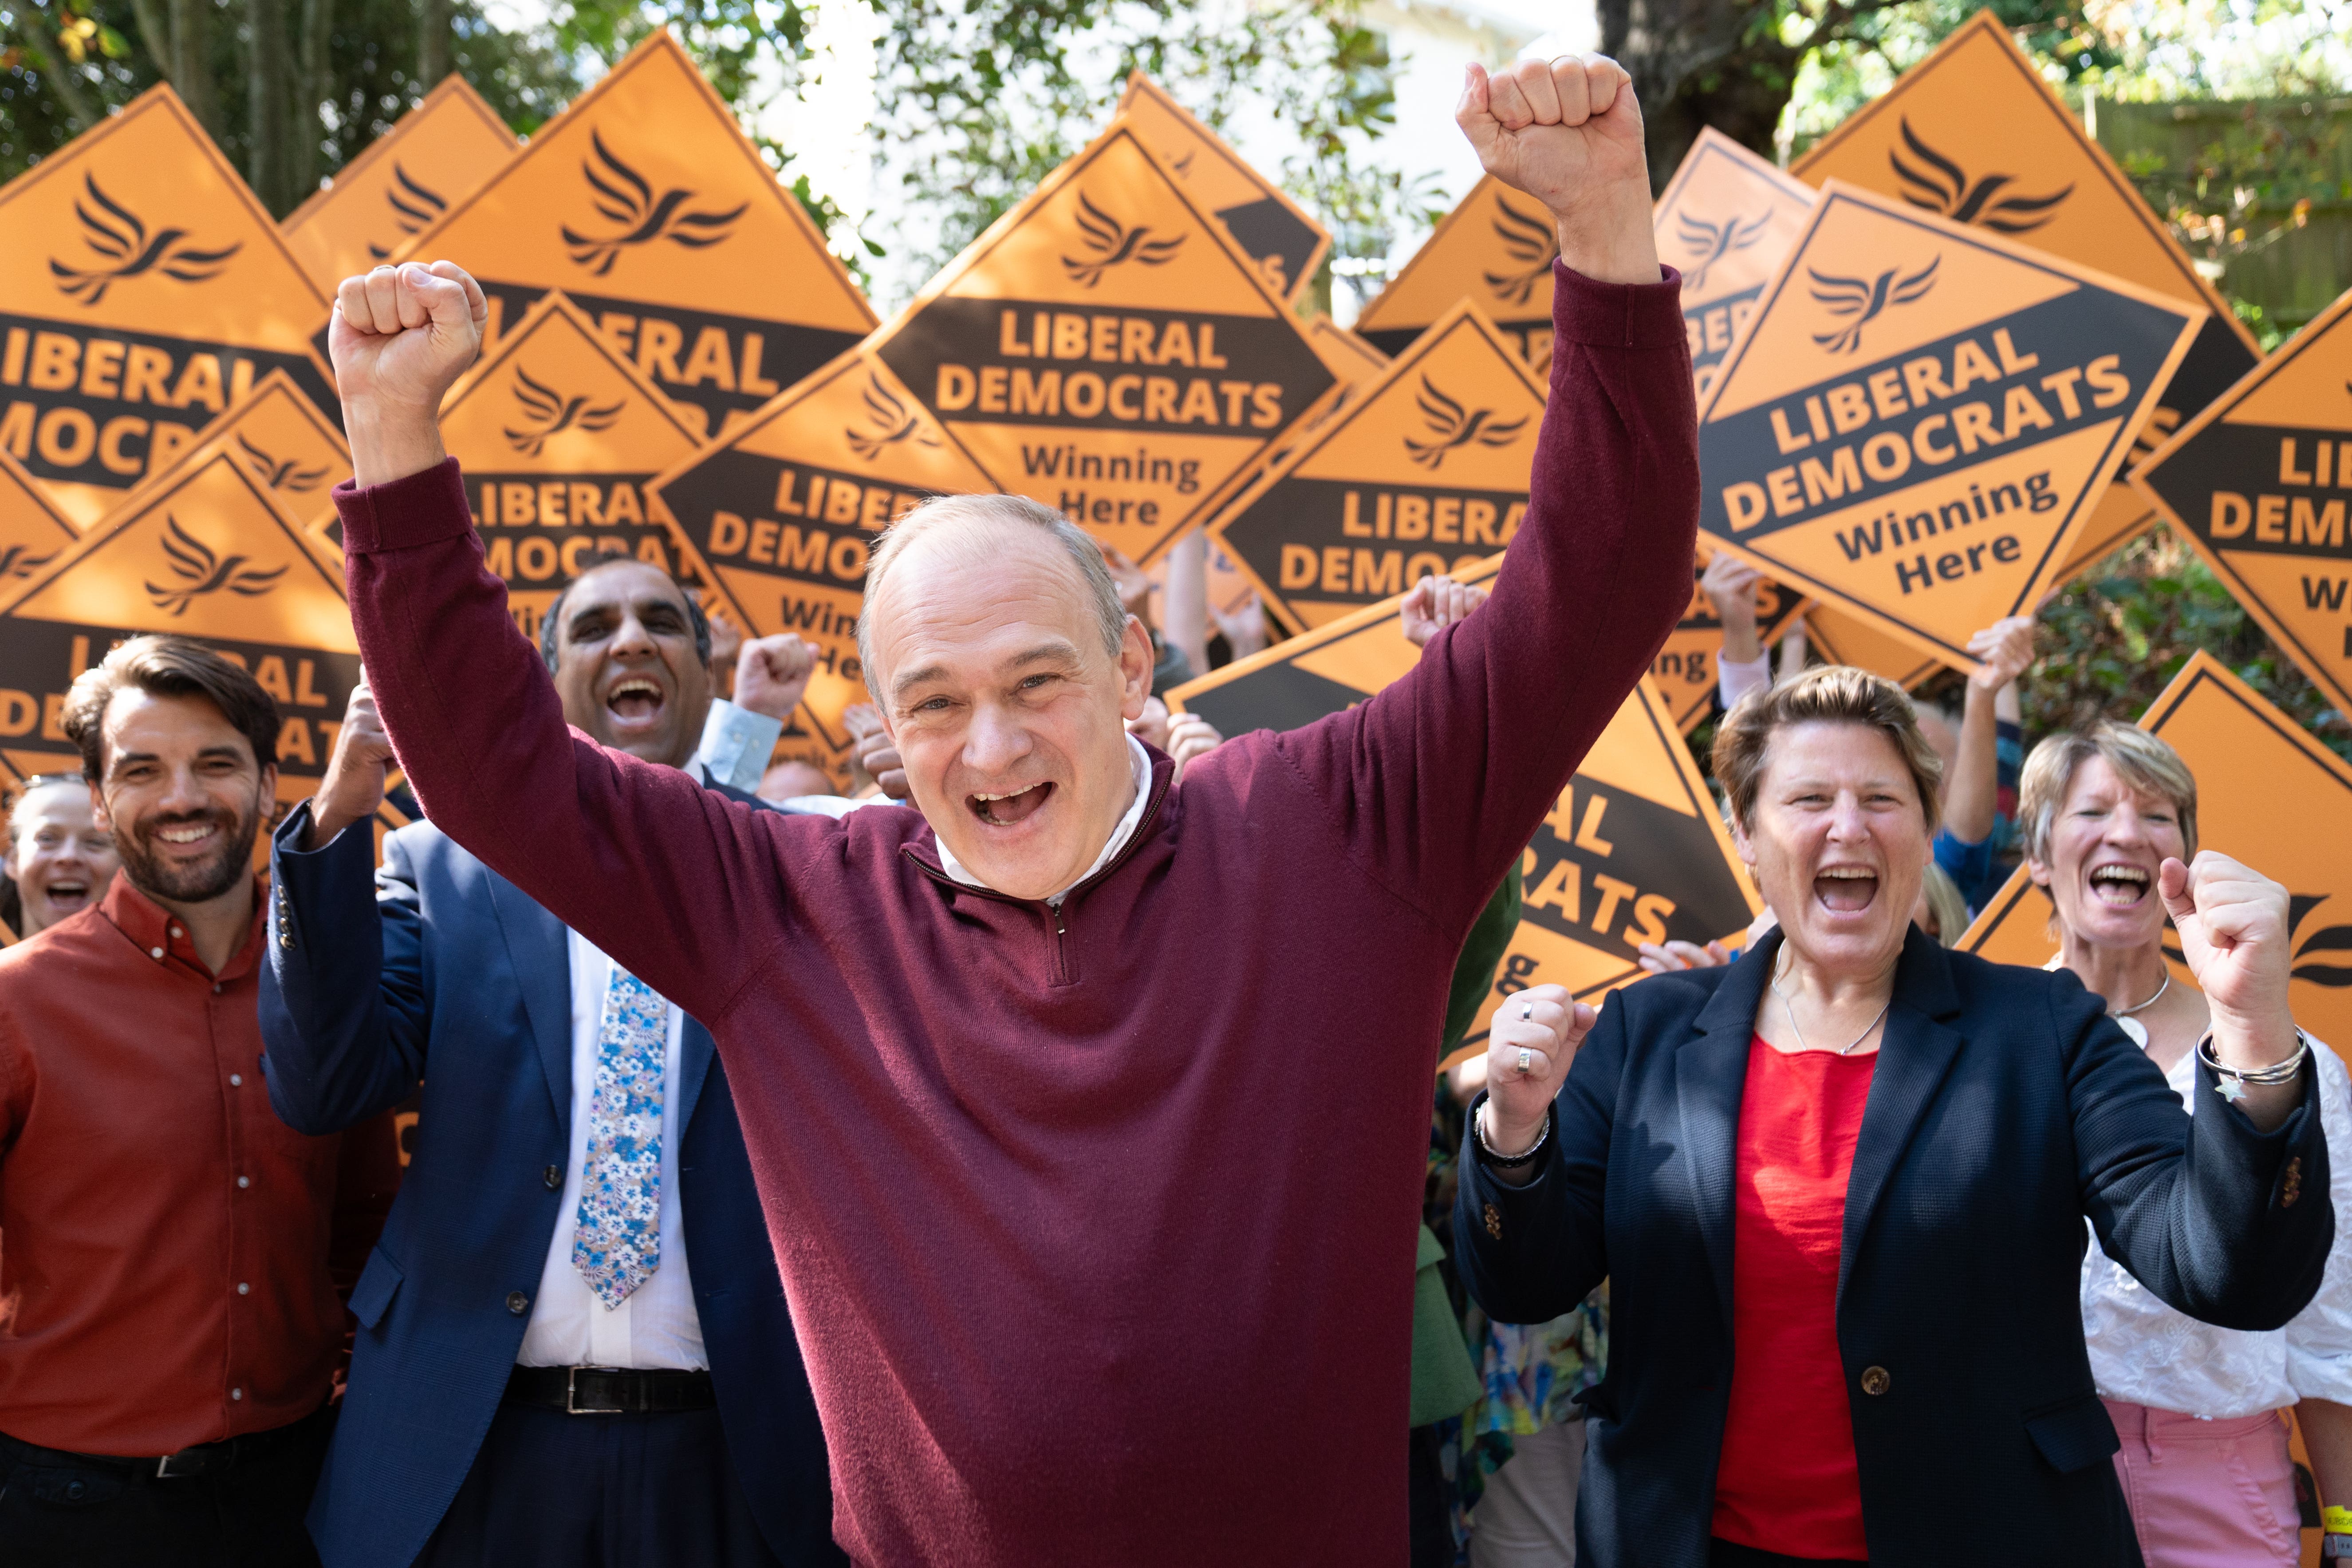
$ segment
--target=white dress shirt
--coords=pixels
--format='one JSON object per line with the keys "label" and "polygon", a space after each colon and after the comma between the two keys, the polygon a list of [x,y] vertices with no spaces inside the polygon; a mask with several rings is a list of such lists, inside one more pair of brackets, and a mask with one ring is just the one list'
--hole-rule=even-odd
{"label": "white dress shirt", "polygon": [[[1135,796],[1091,866],[1078,878],[1045,900],[1056,907],[1071,889],[1099,871],[1132,837],[1147,805],[1152,780],[1152,764],[1142,744],[1130,733],[1126,736],[1135,785]],[[951,879],[969,886],[985,888],[989,885],[967,869],[935,831],[941,868]]]}
{"label": "white dress shirt", "polygon": [[[658,1267],[630,1296],[610,1310],[593,1293],[572,1259],[599,1054],[602,1015],[613,965],[611,959],[576,931],[567,931],[571,999],[572,1072],[569,1156],[557,1218],[530,1316],[517,1358],[519,1365],[698,1370],[708,1367],[683,1236],[677,1163],[684,1014],[667,1002],[661,1138]],[[684,770],[699,782],[709,775],[699,754]]]}
{"label": "white dress shirt", "polygon": [[[2317,1077],[2323,1131],[2331,1151],[2331,1182],[2326,1198],[2335,1205],[2338,1226],[2316,1296],[2284,1329],[2260,1332],[2221,1329],[2192,1320],[2162,1302],[2104,1252],[2094,1235],[2083,1263],[2081,1290],[2086,1342],[2096,1389],[2103,1397],[2208,1419],[2237,1418],[2291,1405],[2308,1396],[2352,1405],[2352,1158],[2335,1160],[2333,1151],[2352,1151],[2352,1076],[2334,1051],[2315,1042],[2311,1059]],[[2168,1074],[2168,1081],[2194,1114],[2200,1114],[2193,1050]],[[2324,1195],[2306,1190],[2305,1202]]]}

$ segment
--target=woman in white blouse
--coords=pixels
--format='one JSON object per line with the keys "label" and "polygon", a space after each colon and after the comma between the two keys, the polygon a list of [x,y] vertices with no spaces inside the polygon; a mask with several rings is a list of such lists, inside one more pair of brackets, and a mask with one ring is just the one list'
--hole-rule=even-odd
{"label": "woman in white blouse", "polygon": [[[2197,1322],[2159,1301],[2090,1240],[2082,1272],[2082,1303],[2093,1374],[2122,1440],[2116,1462],[2148,1568],[2218,1568],[2299,1562],[2299,1534],[2284,1406],[2294,1405],[2324,1501],[2352,1505],[2352,1165],[2347,1158],[2332,1172],[2337,1232],[2318,1296],[2283,1331],[2240,1332]],[[2083,731],[2046,738],[2028,759],[2021,784],[2019,818],[2029,872],[2052,895],[2063,944],[2057,960],[2105,1004],[2193,1110],[2191,1050],[2209,1026],[2206,999],[2173,975],[2164,958],[2165,910],[2155,882],[2165,858],[2189,858],[2196,850],[2196,781],[2168,743],[2141,730],[2103,721]],[[2333,1149],[2352,1149],[2352,1080],[2333,1050],[2315,1050],[2325,1134]]]}

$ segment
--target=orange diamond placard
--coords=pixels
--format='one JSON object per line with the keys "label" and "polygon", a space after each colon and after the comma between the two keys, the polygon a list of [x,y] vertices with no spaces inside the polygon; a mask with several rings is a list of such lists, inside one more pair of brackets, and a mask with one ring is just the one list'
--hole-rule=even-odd
{"label": "orange diamond placard", "polygon": [[1256,265],[1202,211],[1123,116],[948,266],[868,346],[1000,489],[1055,506],[1102,542],[1144,564],[1207,514],[1212,501],[1336,383],[1285,300],[1266,289]]}
{"label": "orange diamond placard", "polygon": [[320,289],[331,297],[341,279],[389,260],[395,251],[481,187],[512,157],[517,142],[512,132],[462,76],[453,73],[335,175],[330,187],[310,197],[279,225],[286,243]]}
{"label": "orange diamond placard", "polygon": [[1735,552],[1780,582],[1902,637],[1956,668],[1975,668],[1965,644],[1973,632],[2037,605],[2203,321],[2201,310],[1885,196],[1833,184],[1825,190],[1700,415],[1702,542]]}
{"label": "orange diamond placard", "polygon": [[1703,402],[1738,331],[1754,313],[1764,287],[1795,242],[1815,199],[1811,188],[1709,127],[1702,130],[1654,210],[1654,238],[1660,256],[1682,274],[1682,306],[1699,397]]}
{"label": "orange diamond placard", "polygon": [[1331,244],[1328,233],[1279,188],[1253,167],[1230,146],[1139,70],[1131,74],[1118,109],[1186,188],[1194,204],[1223,226],[1234,244],[1258,265],[1263,281],[1271,291],[1295,302],[1306,292]]}
{"label": "orange diamond placard", "polygon": [[1523,361],[1538,377],[1548,374],[1551,356],[1553,271],[1559,250],[1553,218],[1539,202],[1486,175],[1443,221],[1391,282],[1360,314],[1353,329],[1373,345],[1392,356],[1402,353],[1423,331],[1465,300],[1475,303],[1514,346]]}
{"label": "orange diamond placard", "polygon": [[331,752],[360,660],[339,572],[304,540],[300,522],[224,441],[211,440],[163,482],[147,488],[44,567],[0,590],[0,762],[18,776],[79,769],[79,759],[60,728],[63,700],[74,679],[130,635],[163,631],[195,637],[244,664],[280,704],[278,799],[289,805],[311,795]]}
{"label": "orange diamond placard", "polygon": [[1356,390],[1351,404],[1280,458],[1212,525],[1215,541],[1255,579],[1267,603],[1293,626],[1315,626],[1407,590],[1423,574],[1461,574],[1505,547],[1523,517],[1545,394],[1505,338],[1473,304],[1458,304],[1375,378]]}
{"label": "orange diamond placard", "polygon": [[[1817,185],[1832,178],[1874,190],[1924,210],[1999,234],[2210,312],[2137,442],[2136,461],[2237,380],[2260,356],[2258,346],[2131,183],[2050,86],[1990,8],[1976,16],[1794,164],[1792,174]],[[2059,571],[2066,578],[2104,556],[2153,521],[2148,510],[2125,486],[2109,489]]]}
{"label": "orange diamond placard", "polygon": [[1872,623],[1832,609],[1816,606],[1807,611],[1805,616],[1811,645],[1828,663],[1858,667],[1893,680],[1906,689],[1915,689],[1946,668],[1942,661],[1925,653],[1909,640],[1888,634]]}
{"label": "orange diamond placard", "polygon": [[[1538,832],[1523,859],[1523,912],[1463,1054],[1484,1050],[1488,1019],[1508,995],[1534,984],[1557,983],[1587,1001],[1642,977],[1635,949],[1643,942],[1737,939],[1759,908],[1733,857],[1730,841],[1664,700],[1645,677],[1601,734]],[[1396,601],[1371,605],[1168,693],[1171,708],[1201,714],[1225,734],[1298,727],[1361,701],[1411,670],[1419,655],[1402,635]],[[1501,564],[1495,557],[1461,574],[1469,583],[1489,582]]]}
{"label": "orange diamond placard", "polygon": [[[0,594],[5,594],[51,563],[76,541],[79,531],[46,495],[30,475],[6,453],[0,451]],[[0,732],[24,715],[0,714]]]}
{"label": "orange diamond placard", "polygon": [[445,444],[460,463],[489,569],[508,584],[509,610],[526,637],[538,638],[539,620],[561,588],[600,555],[626,554],[677,573],[684,563],[681,539],[646,483],[688,457],[699,444],[681,408],[661,395],[631,362],[621,356],[567,297],[546,295],[449,394],[440,419]]}
{"label": "orange diamond placard", "polygon": [[2347,514],[2352,504],[2352,294],[2345,295],[2132,471],[2132,485],[2190,542],[2265,629],[2342,710],[2352,708],[2352,538],[2347,537]]}
{"label": "orange diamond placard", "polygon": [[781,184],[674,37],[659,30],[532,137],[530,146],[400,252],[401,259],[453,259],[478,278],[491,300],[494,339],[549,289],[563,289],[609,342],[667,395],[694,411],[707,437],[851,346],[876,324],[872,310],[789,189]]}
{"label": "orange diamond placard", "polygon": [[[270,492],[281,510],[303,521],[305,534],[316,542],[336,518],[331,490],[351,474],[350,452],[338,430],[282,372],[273,371],[208,427],[200,442],[124,499],[124,507],[140,507],[149,490],[176,483],[184,468],[206,463],[219,450],[248,469],[255,480]],[[340,559],[340,547],[330,541],[331,558]]]}
{"label": "orange diamond placard", "polygon": [[[1654,658],[1650,673],[1663,700],[1668,704],[1683,734],[1689,735],[1714,710],[1724,626],[1698,583],[1706,563],[1695,563],[1692,603]],[[1767,578],[1759,578],[1754,590],[1758,637],[1767,652],[1795,622],[1805,605],[1801,597]]]}
{"label": "orange diamond placard", "polygon": [[[2197,780],[2199,846],[2225,854],[2288,887],[2289,999],[2296,1023],[2342,1053],[2352,1039],[2352,836],[2336,827],[2352,817],[2352,767],[2201,649],[2193,656],[2138,721],[2177,749]],[[1998,962],[2041,965],[2058,953],[2051,897],[2021,866],[1960,941],[1963,949]],[[2176,979],[2192,984],[2175,934],[2168,927],[2164,945]]]}
{"label": "orange diamond placard", "polygon": [[160,472],[216,417],[274,369],[283,371],[323,410],[337,407],[328,370],[307,341],[330,309],[256,199],[168,87],[157,87],[0,189],[0,447],[26,468],[77,526],[89,527],[142,479]]}

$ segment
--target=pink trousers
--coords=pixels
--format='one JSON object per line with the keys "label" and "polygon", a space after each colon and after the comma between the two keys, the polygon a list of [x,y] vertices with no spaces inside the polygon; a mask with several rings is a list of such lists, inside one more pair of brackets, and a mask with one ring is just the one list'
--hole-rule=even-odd
{"label": "pink trousers", "polygon": [[2239,1418],[2209,1421],[2133,1404],[2105,1402],[2123,1444],[2114,1460],[2147,1568],[2296,1568],[2300,1543],[2286,1423],[2276,1411]]}

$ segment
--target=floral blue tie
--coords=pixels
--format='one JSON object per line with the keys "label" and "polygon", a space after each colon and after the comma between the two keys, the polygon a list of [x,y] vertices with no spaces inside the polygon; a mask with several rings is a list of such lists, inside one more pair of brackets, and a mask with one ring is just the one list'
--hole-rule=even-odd
{"label": "floral blue tie", "polygon": [[616,1307],[656,1271],[660,1261],[659,1223],[661,1142],[668,1005],[652,989],[614,963],[604,1004],[580,1204],[572,1261],[607,1310]]}

